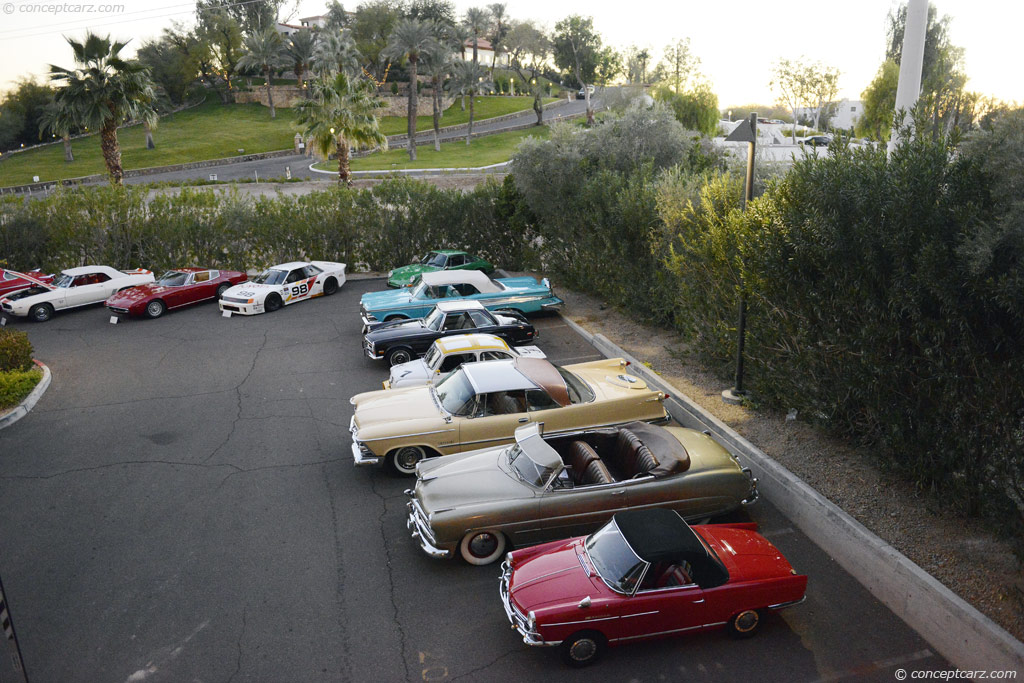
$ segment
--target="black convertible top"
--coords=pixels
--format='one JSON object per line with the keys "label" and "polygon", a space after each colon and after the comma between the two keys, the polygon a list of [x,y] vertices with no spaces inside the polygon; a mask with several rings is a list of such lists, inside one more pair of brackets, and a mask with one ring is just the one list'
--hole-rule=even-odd
{"label": "black convertible top", "polygon": [[674,511],[662,508],[628,510],[614,514],[614,520],[625,539],[640,558],[649,563],[687,561],[693,565],[694,580],[704,589],[724,584],[729,578],[728,572],[717,557],[707,549],[689,525]]}
{"label": "black convertible top", "polygon": [[640,510],[627,510],[616,514],[614,518],[625,539],[640,558],[648,562],[673,561],[690,558],[695,555],[703,557],[707,555],[706,549],[686,522],[674,511],[662,508]]}

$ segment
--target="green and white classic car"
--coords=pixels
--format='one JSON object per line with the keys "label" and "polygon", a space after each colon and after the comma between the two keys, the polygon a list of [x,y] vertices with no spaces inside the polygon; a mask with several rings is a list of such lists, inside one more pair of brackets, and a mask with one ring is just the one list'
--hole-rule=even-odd
{"label": "green and white classic car", "polygon": [[419,262],[393,269],[388,274],[388,287],[404,287],[413,285],[422,273],[443,270],[478,270],[488,274],[494,271],[494,266],[485,260],[469,254],[465,251],[442,249],[428,252]]}

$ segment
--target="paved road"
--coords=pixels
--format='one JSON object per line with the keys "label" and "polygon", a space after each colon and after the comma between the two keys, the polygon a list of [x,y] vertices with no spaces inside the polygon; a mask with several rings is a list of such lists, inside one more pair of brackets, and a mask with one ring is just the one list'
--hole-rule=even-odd
{"label": "paved road", "polygon": [[[247,179],[285,178],[287,168],[295,178],[308,178],[330,182],[335,180],[334,176],[311,172],[308,167],[313,160],[303,155],[298,155],[204,168],[170,172],[126,178],[126,184],[141,184],[155,182],[178,182],[191,179],[208,179],[211,174],[216,174],[219,181]],[[531,109],[521,115],[507,120],[495,122],[486,120],[474,123],[474,132],[497,132],[513,128],[535,121],[536,115]],[[573,101],[545,112],[545,122],[573,116],[585,112],[585,101]],[[442,140],[464,139],[465,130],[442,132]],[[432,131],[417,132],[417,140],[425,142],[434,140]],[[404,141],[398,145],[405,147]]]}
{"label": "paved road", "polygon": [[[378,388],[386,369],[360,355],[358,296],[383,285],[382,281],[351,281],[337,295],[252,318],[222,318],[211,304],[170,314],[160,320],[110,323],[102,307],[60,314],[44,325],[13,324],[28,330],[38,355],[53,368],[54,383],[32,413],[0,435],[0,568],[32,683],[308,681],[639,681],[892,681],[895,669],[945,669],[944,661],[763,500],[749,510],[752,517],[811,583],[807,603],[771,617],[758,638],[737,642],[720,633],[631,645],[612,652],[598,667],[581,672],[565,669],[554,651],[530,649],[510,630],[497,596],[497,569],[429,559],[410,539],[404,524],[406,480],[352,466],[347,429],[353,393]],[[559,317],[539,318],[540,346],[557,362],[579,362],[598,357]],[[15,681],[7,657],[0,657],[0,681]]]}

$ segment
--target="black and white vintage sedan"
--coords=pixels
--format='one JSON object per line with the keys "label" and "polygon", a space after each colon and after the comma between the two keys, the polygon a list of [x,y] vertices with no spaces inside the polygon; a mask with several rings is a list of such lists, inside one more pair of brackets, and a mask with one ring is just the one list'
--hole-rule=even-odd
{"label": "black and white vintage sedan", "polygon": [[366,356],[374,360],[385,359],[389,365],[404,363],[424,355],[435,340],[449,336],[471,333],[482,333],[494,335],[503,339],[512,346],[531,343],[536,337],[535,328],[522,315],[511,312],[496,313],[488,310],[478,300],[440,301],[425,318],[390,322],[367,332],[364,336],[363,348]]}

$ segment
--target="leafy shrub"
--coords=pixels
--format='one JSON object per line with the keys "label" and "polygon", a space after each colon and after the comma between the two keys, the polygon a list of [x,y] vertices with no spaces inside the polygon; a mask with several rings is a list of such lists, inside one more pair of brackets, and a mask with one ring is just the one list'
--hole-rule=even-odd
{"label": "leafy shrub", "polygon": [[33,349],[26,333],[22,331],[3,327],[0,331],[0,372],[15,371],[25,371],[34,367],[32,360]]}
{"label": "leafy shrub", "polygon": [[0,410],[8,409],[17,405],[29,395],[42,378],[42,373],[38,368],[25,371],[18,371],[0,372]]}

